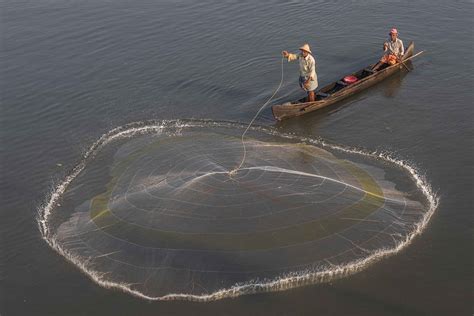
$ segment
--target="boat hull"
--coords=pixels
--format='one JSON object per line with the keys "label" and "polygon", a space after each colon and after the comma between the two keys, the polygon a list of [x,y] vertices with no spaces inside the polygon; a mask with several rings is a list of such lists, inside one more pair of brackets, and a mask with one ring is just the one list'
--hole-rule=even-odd
{"label": "boat hull", "polygon": [[[404,64],[398,63],[378,71],[373,74],[367,76],[355,83],[349,85],[332,94],[328,97],[318,101],[277,105],[272,106],[272,111],[274,118],[280,121],[285,119],[302,115],[332,105],[360,92],[382,81],[388,77],[396,73],[407,66]],[[402,59],[403,61],[413,55],[414,43],[412,42],[408,47]],[[319,92],[325,92],[335,88],[338,82],[334,82],[320,89]],[[356,75],[361,73],[365,70],[363,69],[353,74]],[[369,69],[374,65],[370,65],[364,69],[369,68]]]}

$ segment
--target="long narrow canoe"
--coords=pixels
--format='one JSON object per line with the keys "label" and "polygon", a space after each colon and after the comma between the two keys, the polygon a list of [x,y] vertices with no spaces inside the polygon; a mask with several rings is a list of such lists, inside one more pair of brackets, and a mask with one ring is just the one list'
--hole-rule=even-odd
{"label": "long narrow canoe", "polygon": [[[280,105],[276,105],[272,106],[273,117],[280,121],[285,119],[302,115],[329,106],[359,92],[381,81],[397,72],[401,69],[407,66],[403,63],[397,63],[397,64],[381,69],[375,72],[371,70],[374,65],[370,65],[363,69],[351,74],[359,79],[354,83],[348,84],[342,79],[325,86],[316,92],[316,101],[312,102],[305,102],[306,98],[290,103],[290,102]],[[413,56],[414,44],[415,43],[411,42],[402,58],[402,62]]]}

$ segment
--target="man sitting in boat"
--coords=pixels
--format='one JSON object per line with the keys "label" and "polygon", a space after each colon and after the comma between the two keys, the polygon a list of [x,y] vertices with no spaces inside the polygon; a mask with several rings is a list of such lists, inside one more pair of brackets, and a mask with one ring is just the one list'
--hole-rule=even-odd
{"label": "man sitting in boat", "polygon": [[404,53],[404,46],[402,41],[398,37],[398,33],[397,29],[393,28],[389,33],[390,37],[389,41],[385,42],[383,46],[383,49],[385,53],[381,59],[372,69],[375,71],[379,70],[383,65],[393,65],[400,61]]}
{"label": "man sitting in boat", "polygon": [[286,51],[282,52],[283,57],[287,58],[289,62],[295,60],[299,59],[300,72],[300,76],[299,81],[300,87],[308,93],[308,102],[312,102],[315,101],[315,91],[318,86],[318,82],[316,72],[316,63],[310,48],[308,44],[304,44],[303,46],[299,48],[301,52],[300,54],[293,54]]}

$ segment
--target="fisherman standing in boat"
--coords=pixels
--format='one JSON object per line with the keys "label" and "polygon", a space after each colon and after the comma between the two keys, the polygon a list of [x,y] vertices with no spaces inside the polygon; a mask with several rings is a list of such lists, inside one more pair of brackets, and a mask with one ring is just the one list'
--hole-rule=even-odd
{"label": "fisherman standing in boat", "polygon": [[303,46],[299,48],[301,52],[300,54],[293,54],[286,51],[282,52],[283,57],[287,58],[289,62],[299,59],[300,73],[299,81],[300,87],[308,93],[308,102],[312,102],[315,101],[315,91],[318,86],[318,83],[316,71],[316,63],[310,48],[308,44],[304,44]]}
{"label": "fisherman standing in boat", "polygon": [[402,41],[398,37],[398,33],[397,29],[393,28],[389,33],[390,37],[389,41],[385,42],[383,46],[383,49],[385,53],[381,59],[372,69],[376,71],[383,65],[387,64],[389,65],[393,65],[399,62],[404,54],[404,46]]}

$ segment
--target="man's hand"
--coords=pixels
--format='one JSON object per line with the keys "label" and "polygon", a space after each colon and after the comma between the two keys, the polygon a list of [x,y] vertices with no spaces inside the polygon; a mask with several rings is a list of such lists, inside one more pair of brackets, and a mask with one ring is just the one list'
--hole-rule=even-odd
{"label": "man's hand", "polygon": [[310,80],[306,80],[308,81],[305,81],[304,86],[307,90],[308,89],[310,88]]}
{"label": "man's hand", "polygon": [[282,51],[282,56],[286,58],[288,58],[289,54],[287,51]]}
{"label": "man's hand", "polygon": [[388,44],[385,42],[383,45],[383,50],[386,51],[387,51],[388,47]]}

